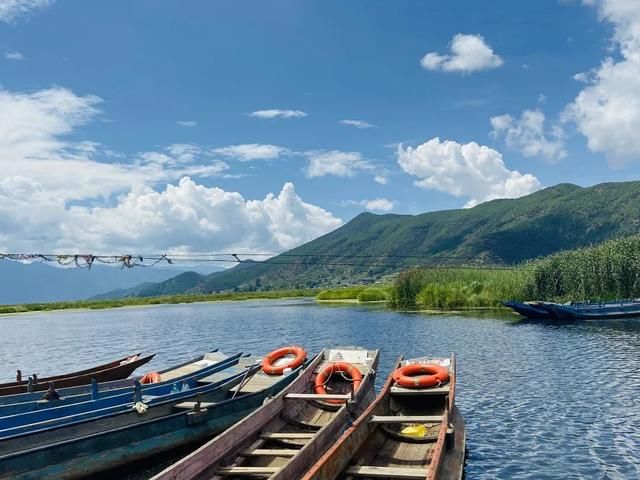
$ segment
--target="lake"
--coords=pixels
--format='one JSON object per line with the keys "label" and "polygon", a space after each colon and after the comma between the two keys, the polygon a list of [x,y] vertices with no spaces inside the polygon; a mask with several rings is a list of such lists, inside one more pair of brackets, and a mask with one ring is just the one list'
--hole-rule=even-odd
{"label": "lake", "polygon": [[437,315],[398,313],[376,307],[318,305],[310,300],[279,301],[254,301],[160,306],[93,311],[64,311],[0,317],[2,336],[0,382],[13,380],[16,369],[43,375],[99,363],[136,351],[159,353],[145,371],[163,368],[217,347],[227,353],[241,351],[262,354],[282,345],[300,344],[313,354],[325,346],[358,345],[382,349],[377,385],[382,385],[397,355],[411,356],[456,354],[458,365],[457,403],[466,419],[468,454],[465,479],[640,479],[640,320],[600,321],[555,325],[538,322],[516,322],[513,316]]}

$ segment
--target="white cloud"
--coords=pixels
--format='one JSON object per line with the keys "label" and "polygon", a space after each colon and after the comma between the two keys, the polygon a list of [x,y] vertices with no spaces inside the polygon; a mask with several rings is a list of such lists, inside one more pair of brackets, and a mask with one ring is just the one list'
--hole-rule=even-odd
{"label": "white cloud", "polygon": [[177,121],[176,123],[181,126],[189,128],[193,128],[199,125],[198,124],[196,121],[188,120],[183,120],[181,121]]}
{"label": "white cloud", "polygon": [[386,185],[388,182],[388,178],[385,176],[381,175],[377,175],[374,177],[374,181],[382,185]]}
{"label": "white cloud", "polygon": [[[73,142],[67,139],[74,129],[98,115],[101,99],[95,96],[79,96],[63,87],[28,93],[17,93],[0,89],[0,251],[32,251],[118,253],[130,251],[147,252],[157,251],[208,252],[215,249],[278,251],[291,248],[334,229],[342,224],[341,220],[322,208],[306,203],[296,194],[293,184],[286,183],[278,195],[269,194],[263,200],[247,200],[239,193],[199,184],[195,178],[221,176],[229,168],[226,163],[213,159],[211,151],[194,144],[173,144],[157,150],[139,153],[130,161],[94,141]],[[159,183],[173,181],[159,191],[153,190]]]}
{"label": "white cloud", "polygon": [[46,7],[54,3],[55,0],[0,0],[0,21],[11,22],[22,16],[26,15],[34,10]]}
{"label": "white cloud", "polygon": [[25,58],[23,54],[19,52],[15,51],[11,52],[6,52],[4,55],[5,59],[9,60],[20,61],[24,60]]}
{"label": "white cloud", "polygon": [[363,129],[376,128],[376,126],[372,124],[362,120],[354,120],[344,119],[346,120],[341,120],[339,123],[346,125],[355,127],[359,129]]}
{"label": "white cloud", "polygon": [[265,119],[282,118],[300,118],[308,116],[308,113],[298,110],[266,109],[268,110],[260,110],[249,113],[248,115],[252,117]]}
{"label": "white cloud", "polygon": [[507,169],[500,153],[486,146],[481,146],[474,142],[462,144],[452,141],[441,141],[436,137],[414,148],[399,146],[397,152],[399,165],[404,172],[421,178],[414,183],[421,188],[440,190],[458,197],[468,197],[467,208],[488,200],[499,198],[514,198],[531,193],[541,188],[540,182],[535,176]]}
{"label": "white cloud", "polygon": [[263,160],[269,160],[278,158],[283,155],[289,153],[288,149],[280,146],[268,144],[239,144],[213,149],[212,152],[216,154],[242,161]]}
{"label": "white cloud", "polygon": [[587,84],[565,111],[565,118],[575,123],[578,129],[587,139],[587,145],[591,151],[604,154],[611,166],[620,167],[630,162],[640,159],[640,136],[637,132],[640,121],[640,2],[633,0],[584,0],[585,4],[597,6],[600,18],[613,24],[614,30],[613,42],[621,56],[620,60],[606,58],[599,67],[590,72],[576,75],[575,79]]}
{"label": "white cloud", "polygon": [[494,116],[490,119],[493,130],[490,134],[495,138],[504,136],[507,146],[511,149],[519,151],[526,157],[542,156],[550,161],[556,161],[566,157],[567,153],[564,147],[564,135],[562,129],[556,125],[545,131],[545,116],[540,110],[525,110],[519,119],[515,119],[509,115]]}
{"label": "white cloud", "polygon": [[456,34],[453,38],[450,46],[451,50],[451,54],[441,55],[435,52],[427,53],[421,60],[422,67],[428,70],[439,70],[447,72],[455,72],[470,73],[489,69],[496,68],[503,64],[503,60],[493,52],[492,48],[487,44],[482,36],[478,35],[460,34]]}
{"label": "white cloud", "polygon": [[342,177],[351,177],[361,172],[372,171],[374,167],[372,163],[362,157],[359,152],[345,152],[333,150],[331,151],[318,151],[306,152],[309,158],[309,162],[305,170],[306,176],[310,178],[332,175]]}
{"label": "white cloud", "polygon": [[364,208],[365,210],[373,212],[388,212],[394,209],[398,202],[383,198],[375,198],[377,199],[355,201],[357,200],[350,200],[341,202],[341,206],[359,206]]}

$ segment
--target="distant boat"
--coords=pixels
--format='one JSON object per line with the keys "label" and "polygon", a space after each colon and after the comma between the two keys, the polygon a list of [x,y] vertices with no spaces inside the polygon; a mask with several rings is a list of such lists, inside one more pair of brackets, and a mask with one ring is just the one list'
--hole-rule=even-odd
{"label": "distant boat", "polygon": [[[378,351],[354,347],[340,347],[324,350],[295,381],[279,395],[252,414],[177,463],[155,476],[153,480],[182,480],[225,477],[240,478],[268,478],[272,480],[298,480],[334,441],[349,424],[374,398],[374,380],[378,362]],[[354,379],[361,376],[359,387],[346,379]]]}
{"label": "distant boat", "polygon": [[[465,425],[461,414],[455,404],[455,356],[450,358],[421,358],[397,362],[396,369],[390,376],[376,399],[370,406],[302,478],[306,480],[322,480],[370,478],[399,479],[462,480],[465,455]],[[440,373],[448,374],[449,382],[441,383]],[[431,375],[411,376],[423,372]]]}
{"label": "distant boat", "polygon": [[510,308],[524,317],[538,319],[548,319],[555,318],[551,310],[548,306],[549,302],[526,302],[504,301],[503,305]]}
{"label": "distant boat", "polygon": [[561,304],[550,302],[503,302],[504,305],[512,309],[524,317],[535,319],[567,320],[600,319],[611,319],[633,317],[640,317],[640,301],[636,300],[617,300],[613,301],[594,303],[596,302],[566,303]]}
{"label": "distant boat", "polygon": [[549,305],[555,317],[561,320],[611,319],[635,317],[640,317],[640,302],[633,300],[631,301],[621,300],[619,301],[609,302],[597,304],[598,303],[586,303],[566,305],[557,304]]}
{"label": "distant boat", "polygon": [[[224,430],[261,405],[267,397],[277,394],[297,377],[301,367],[294,368],[289,375],[264,375],[254,358],[243,357],[236,366],[214,374],[199,381],[204,388],[194,389],[191,394],[153,404],[138,402],[126,412],[109,413],[86,420],[82,419],[62,426],[18,436],[0,441],[0,479],[26,480],[40,478],[71,479],[78,478],[142,459],[155,454],[205,439]],[[245,391],[244,386],[253,385],[253,391]]]}
{"label": "distant boat", "polygon": [[127,378],[139,367],[147,363],[153,358],[155,354],[143,356],[139,353],[116,360],[112,362],[84,370],[66,374],[40,378],[35,374],[27,380],[22,380],[22,376],[20,371],[18,371],[18,381],[8,383],[0,384],[0,396],[7,395],[18,394],[27,392],[47,390],[50,382],[53,382],[56,388],[62,388],[90,384],[93,378],[99,382],[105,382]]}
{"label": "distant boat", "polygon": [[[218,352],[207,354],[196,362],[191,363],[166,371],[162,375],[157,372],[159,382],[142,385],[138,382],[129,387],[110,390],[100,393],[97,387],[94,394],[85,399],[85,395],[48,401],[28,402],[0,407],[0,414],[21,409],[25,411],[0,416],[0,439],[21,433],[76,421],[80,418],[90,418],[93,411],[97,416],[107,414],[107,409],[112,412],[130,409],[135,396],[139,395],[139,400],[151,404],[159,402],[177,395],[184,395],[184,391],[190,391],[199,387],[199,380],[236,364],[241,356],[240,353],[230,357]],[[79,402],[77,397],[84,399]]]}

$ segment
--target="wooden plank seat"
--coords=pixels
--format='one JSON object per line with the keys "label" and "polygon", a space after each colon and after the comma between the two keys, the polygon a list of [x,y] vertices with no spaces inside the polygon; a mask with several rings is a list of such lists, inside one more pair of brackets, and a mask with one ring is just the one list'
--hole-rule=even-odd
{"label": "wooden plank seat", "polygon": [[364,466],[354,466],[346,469],[345,473],[352,476],[359,477],[381,478],[388,479],[426,479],[426,472],[424,468],[396,467]]}
{"label": "wooden plank seat", "polygon": [[291,399],[314,400],[351,400],[353,395],[349,394],[312,394],[296,393],[293,393],[285,395],[285,399]]}
{"label": "wooden plank seat", "polygon": [[277,467],[249,467],[235,466],[233,467],[224,467],[218,468],[215,472],[215,476],[254,476],[258,477],[267,478],[276,473],[281,469]]}
{"label": "wooden plank seat", "polygon": [[315,433],[309,433],[287,432],[265,432],[260,435],[260,439],[271,440],[304,440],[313,438],[315,435]]}
{"label": "wooden plank seat", "polygon": [[392,423],[441,423],[443,419],[443,415],[430,415],[428,416],[374,416],[368,421],[371,423],[389,424]]}
{"label": "wooden plank seat", "polygon": [[239,455],[244,457],[255,456],[270,456],[291,457],[295,456],[300,450],[294,449],[270,449],[254,448],[256,449],[246,450],[240,453]]}
{"label": "wooden plank seat", "polygon": [[398,395],[414,396],[415,395],[423,396],[442,395],[448,395],[450,392],[450,384],[446,384],[438,387],[422,388],[406,388],[398,386],[393,386],[390,390],[391,394],[395,396]]}

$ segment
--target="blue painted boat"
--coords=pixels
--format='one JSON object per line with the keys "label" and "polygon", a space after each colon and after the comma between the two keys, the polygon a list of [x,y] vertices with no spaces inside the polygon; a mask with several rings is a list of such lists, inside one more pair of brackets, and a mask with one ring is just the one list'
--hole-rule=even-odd
{"label": "blue painted boat", "polygon": [[193,364],[165,373],[167,381],[154,384],[142,385],[138,383],[132,387],[110,391],[108,396],[78,402],[74,402],[43,409],[0,417],[0,439],[18,433],[40,428],[44,425],[56,425],[65,423],[81,416],[86,417],[95,412],[104,412],[106,408],[115,411],[129,408],[137,395],[144,401],[157,402],[167,397],[174,396],[184,391],[199,388],[198,380],[237,364],[241,353],[229,357],[217,351],[211,358],[218,360],[207,367],[190,374],[178,375],[182,372],[187,372],[193,368]]}
{"label": "blue painted boat", "polygon": [[[275,395],[294,381],[304,366],[296,368],[289,375],[273,376],[263,374],[255,359],[241,358],[236,366],[200,380],[216,387],[179,399],[171,399],[148,405],[148,409],[142,413],[132,410],[126,412],[110,413],[88,420],[80,420],[68,425],[17,436],[0,442],[0,479],[26,480],[30,479],[53,478],[61,480],[77,478],[118,466],[178,447],[206,439],[224,430],[263,404],[268,397]],[[245,389],[247,385],[254,385],[253,391]]]}
{"label": "blue painted boat", "polygon": [[[128,379],[102,383],[92,382],[91,386],[72,387],[64,389],[55,389],[60,398],[48,400],[43,399],[43,392],[38,392],[0,397],[0,417],[67,405],[92,400],[96,400],[129,392],[134,386],[139,377]],[[206,376],[206,372],[219,362],[228,358],[225,354],[219,353],[217,349],[177,365],[158,371],[162,383],[142,385],[143,392],[149,388],[153,388],[165,382],[172,384],[185,380],[194,375],[201,374]]]}
{"label": "blue painted boat", "polygon": [[600,303],[577,303],[568,305],[554,304],[550,306],[555,317],[561,320],[576,320],[599,319],[615,319],[635,317],[640,317],[640,302],[635,300],[621,300],[612,302]]}
{"label": "blue painted boat", "polygon": [[504,301],[503,305],[510,308],[524,317],[536,319],[550,319],[554,318],[553,312],[551,310],[548,306],[549,302],[526,302]]}

